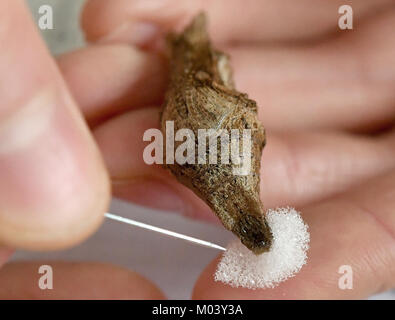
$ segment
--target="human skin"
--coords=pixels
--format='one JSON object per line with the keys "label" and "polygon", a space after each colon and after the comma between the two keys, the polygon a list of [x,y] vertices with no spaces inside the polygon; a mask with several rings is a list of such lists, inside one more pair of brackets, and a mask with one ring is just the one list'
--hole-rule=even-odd
{"label": "human skin", "polygon": [[[268,133],[268,143],[263,153],[261,179],[262,200],[266,207],[292,205],[300,208],[311,232],[309,262],[298,275],[273,289],[257,290],[236,289],[214,282],[212,276],[217,260],[211,263],[196,282],[193,297],[199,299],[362,298],[395,286],[395,108],[395,44],[392,40],[395,23],[394,1],[344,1],[306,0],[296,5],[291,1],[218,1],[207,4],[203,1],[161,1],[156,6],[141,0],[89,0],[82,15],[82,25],[90,45],[83,49],[54,58],[48,54],[22,1],[5,0],[0,3],[0,42],[3,48],[0,54],[0,241],[0,265],[9,258],[12,248],[40,250],[69,247],[82,241],[95,231],[102,219],[110,197],[110,176],[113,195],[141,204],[161,209],[177,211],[190,217],[218,222],[213,214],[192,192],[181,185],[159,166],[147,166],[142,159],[144,130],[159,126],[159,109],[167,81],[166,61],[158,51],[166,29],[180,28],[203,7],[207,10],[215,44],[231,55],[236,85],[258,102],[260,117]],[[0,283],[13,288],[14,298],[23,298],[31,295],[31,288],[23,285],[23,277],[35,264],[8,264],[0,273]],[[129,285],[142,295],[130,297],[124,287],[115,297],[136,298],[163,297],[161,290],[131,271]],[[95,283],[104,297],[113,297],[113,287],[99,276],[108,267],[122,279],[126,271],[116,267],[97,265],[88,281]],[[340,32],[337,27],[338,6],[349,3],[354,8],[354,30]],[[340,290],[337,283],[340,265],[352,265],[354,272],[354,290]],[[86,266],[60,264],[69,279],[86,273]],[[53,297],[74,298],[65,281]],[[89,285],[81,285],[82,294],[75,298],[90,297]],[[282,13],[283,25],[274,13]],[[230,28],[229,21],[237,23]]]}

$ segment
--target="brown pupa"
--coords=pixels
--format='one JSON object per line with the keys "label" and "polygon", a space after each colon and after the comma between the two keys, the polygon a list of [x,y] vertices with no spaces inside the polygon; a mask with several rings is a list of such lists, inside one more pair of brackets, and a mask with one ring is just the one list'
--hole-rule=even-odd
{"label": "brown pupa", "polygon": [[[251,130],[251,169],[247,175],[234,175],[234,169],[240,167],[240,163],[231,159],[228,164],[192,163],[164,164],[180,182],[189,188],[208,204],[226,228],[238,236],[245,246],[257,254],[269,250],[272,242],[272,234],[265,218],[263,206],[259,197],[260,169],[260,163],[262,150],[265,144],[265,134],[264,129],[257,117],[257,107],[255,101],[248,99],[248,96],[235,90],[228,58],[225,54],[212,48],[206,28],[206,16],[201,12],[181,34],[170,34],[168,40],[170,51],[170,84],[166,93],[164,109],[161,116],[162,133],[166,136],[166,123],[171,120],[174,124],[174,131],[187,128],[193,132],[197,151],[199,129],[220,129],[229,132],[233,129],[243,130],[247,129]],[[176,148],[184,142],[175,140],[174,147]],[[239,155],[242,160],[244,155],[242,150]]]}

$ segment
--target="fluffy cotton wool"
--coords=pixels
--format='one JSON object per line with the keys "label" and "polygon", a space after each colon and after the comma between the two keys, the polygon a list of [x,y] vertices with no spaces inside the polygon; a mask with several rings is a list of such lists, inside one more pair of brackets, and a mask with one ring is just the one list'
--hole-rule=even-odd
{"label": "fluffy cotton wool", "polygon": [[299,213],[294,208],[280,208],[273,210],[268,210],[266,215],[273,234],[273,241],[271,250],[260,255],[256,255],[249,250],[238,240],[230,244],[224,253],[215,273],[215,280],[220,281],[235,287],[242,287],[253,289],[272,287],[292,276],[296,274],[307,261],[307,251],[309,247],[310,236],[308,231],[308,227],[303,221]]}

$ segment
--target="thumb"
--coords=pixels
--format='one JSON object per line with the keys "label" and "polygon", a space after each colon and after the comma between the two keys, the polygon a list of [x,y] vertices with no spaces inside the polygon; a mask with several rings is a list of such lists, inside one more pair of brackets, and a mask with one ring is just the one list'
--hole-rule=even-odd
{"label": "thumb", "polygon": [[109,201],[109,181],[103,164],[94,142],[52,59],[43,45],[26,8],[21,0],[2,0],[0,4],[0,41],[2,49],[0,53],[0,141],[0,243],[7,246],[31,249],[53,249],[72,245],[88,236],[100,223]]}

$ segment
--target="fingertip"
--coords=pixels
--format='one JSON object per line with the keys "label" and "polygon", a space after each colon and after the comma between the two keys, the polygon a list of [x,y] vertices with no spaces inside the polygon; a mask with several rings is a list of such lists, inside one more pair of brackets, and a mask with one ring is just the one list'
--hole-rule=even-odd
{"label": "fingertip", "polygon": [[110,200],[110,184],[108,174],[98,149],[86,125],[69,94],[50,85],[37,93],[29,100],[16,108],[11,116],[1,119],[0,128],[0,242],[11,247],[35,250],[44,250],[65,248],[80,242],[90,235],[99,226]]}
{"label": "fingertip", "polygon": [[0,122],[0,243],[9,247],[39,250],[64,248],[82,241],[97,228],[109,203],[110,193],[109,179],[98,149],[76,104],[72,98],[53,60],[38,33],[24,1],[1,1],[0,16],[4,22],[0,31],[0,42],[8,44],[0,54],[1,67],[0,82],[1,91]]}
{"label": "fingertip", "polygon": [[[100,37],[101,35],[106,33],[106,27],[107,23],[106,16],[101,14],[102,12],[101,8],[103,7],[103,1],[86,1],[82,9],[80,19],[80,23],[81,27],[84,32],[85,38],[87,41],[91,42]],[[102,21],[102,23],[96,23],[97,19]]]}

